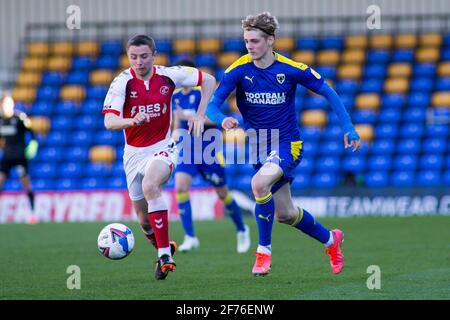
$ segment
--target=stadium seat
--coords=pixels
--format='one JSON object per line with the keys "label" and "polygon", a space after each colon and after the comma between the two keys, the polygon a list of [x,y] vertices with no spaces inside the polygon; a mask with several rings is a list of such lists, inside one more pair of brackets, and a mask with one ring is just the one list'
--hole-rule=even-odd
{"label": "stadium seat", "polygon": [[54,108],[54,103],[49,101],[37,101],[32,104],[31,112],[30,115],[35,115],[50,116],[53,114]]}
{"label": "stadium seat", "polygon": [[87,85],[87,84],[89,80],[89,73],[88,71],[74,70],[75,71],[71,71],[66,77],[65,80],[65,84],[68,85],[79,85],[83,86]]}
{"label": "stadium seat", "polygon": [[374,49],[368,51],[366,61],[369,61],[370,63],[379,64],[384,64],[388,62],[390,58],[390,52],[389,50],[381,49],[372,50]]}
{"label": "stadium seat", "polygon": [[412,33],[410,34],[399,34],[395,36],[395,40],[394,40],[396,49],[397,48],[408,49],[414,49],[416,46],[418,41],[417,39],[417,35]]}
{"label": "stadium seat", "polygon": [[346,156],[343,160],[341,166],[342,166],[342,170],[346,172],[358,173],[362,173],[365,171],[366,165],[366,158],[362,156],[356,155],[349,155],[351,156]]}
{"label": "stadium seat", "polygon": [[409,81],[407,78],[395,77],[394,78],[390,78],[386,79],[384,85],[384,89],[386,93],[406,93],[409,89]]}
{"label": "stadium seat", "polygon": [[172,51],[172,40],[170,39],[155,38],[155,44],[157,52],[166,54],[167,55],[171,53]]}
{"label": "stadium seat", "polygon": [[309,187],[310,185],[311,176],[308,174],[303,173],[299,173],[295,175],[293,183],[292,182],[291,187],[293,190],[297,189],[301,189]]}
{"label": "stadium seat", "polygon": [[27,51],[27,55],[30,56],[36,57],[37,56],[47,56],[49,53],[49,44],[46,42],[32,42],[28,44]]}
{"label": "stadium seat", "polygon": [[42,179],[47,178],[52,178],[57,177],[58,172],[57,171],[57,165],[53,163],[50,163],[44,162],[39,165],[39,167],[35,167],[36,171],[32,172],[32,176],[38,178]]}
{"label": "stadium seat", "polygon": [[[123,52],[124,48],[124,44],[119,40],[106,40],[108,41],[103,41],[100,46],[100,54],[104,56],[105,55],[118,56]],[[160,51],[159,48],[158,51]]]}
{"label": "stadium seat", "polygon": [[301,136],[303,141],[304,139],[303,149],[305,149],[305,143],[310,142],[316,142],[320,138],[322,131],[321,127],[317,126],[309,126],[311,127],[307,127],[301,128]]}
{"label": "stadium seat", "polygon": [[76,44],[76,46],[75,50],[78,56],[92,56],[94,57],[98,55],[99,51],[99,46],[98,42],[94,41],[84,41]]}
{"label": "stadium seat", "polygon": [[214,68],[217,62],[216,59],[216,55],[211,53],[204,53],[202,54],[197,54],[195,57],[195,64],[199,67],[207,67]]}
{"label": "stadium seat", "polygon": [[314,65],[315,61],[315,55],[314,51],[310,50],[296,50],[298,51],[294,51],[292,55],[292,60],[303,63],[307,65]]}
{"label": "stadium seat", "polygon": [[393,43],[393,38],[391,35],[387,34],[375,34],[377,35],[372,35],[369,40],[369,44],[372,49],[389,49],[392,47]]}
{"label": "stadium seat", "polygon": [[303,150],[304,154],[308,155],[306,156],[304,156],[301,161],[299,165],[295,170],[295,171],[296,176],[298,172],[305,173],[310,173],[313,171],[314,167],[314,163],[312,155],[310,154],[305,150]]}
{"label": "stadium seat", "polygon": [[90,132],[86,131],[90,128],[84,128],[84,131],[83,129],[75,131],[71,134],[71,142],[73,146],[84,146],[88,147],[92,144],[94,140],[94,137]]}
{"label": "stadium seat", "polygon": [[396,138],[398,134],[398,130],[396,125],[391,124],[381,123],[380,125],[379,123],[375,129],[375,137],[378,139],[394,139]]}
{"label": "stadium seat", "polygon": [[433,93],[431,102],[434,107],[443,107],[447,108],[450,107],[450,92],[444,92],[435,92]]}
{"label": "stadium seat", "polygon": [[450,91],[450,77],[440,77],[442,78],[438,78],[435,83],[435,87],[434,90],[439,91]]}
{"label": "stadium seat", "polygon": [[366,52],[362,49],[348,49],[342,52],[342,61],[343,63],[352,64],[360,64],[365,62],[366,58]]}
{"label": "stadium seat", "polygon": [[424,125],[419,123],[408,123],[410,124],[406,124],[400,128],[400,133],[401,137],[406,138],[413,137],[418,138],[422,137],[422,136],[424,132]]}
{"label": "stadium seat", "polygon": [[108,86],[102,85],[93,85],[86,88],[86,99],[104,100],[108,90]]}
{"label": "stadium seat", "polygon": [[297,39],[296,44],[296,49],[301,50],[316,50],[319,46],[319,42],[316,37],[310,36],[312,37],[302,37]]}
{"label": "stadium seat", "polygon": [[378,113],[373,110],[367,109],[365,110],[355,110],[352,114],[352,119],[354,123],[359,124],[373,124],[377,121],[377,117]]}
{"label": "stadium seat", "polygon": [[317,66],[315,70],[325,79],[330,86],[334,86],[330,83],[336,76],[336,68],[335,66],[327,65],[319,65],[321,66]]}
{"label": "stadium seat", "polygon": [[36,95],[36,99],[39,101],[51,101],[49,102],[55,101],[58,99],[60,91],[58,87],[46,86],[42,86],[37,89]]}
{"label": "stadium seat", "polygon": [[30,118],[29,116],[30,124],[30,129],[34,132],[42,135],[46,135],[49,131],[51,127],[50,123],[50,119],[46,116],[31,116]]}
{"label": "stadium seat", "polygon": [[345,47],[348,48],[360,49],[364,49],[367,47],[368,43],[368,37],[364,35],[350,35],[345,38]]}
{"label": "stadium seat", "polygon": [[407,109],[403,116],[403,120],[409,123],[420,122],[424,122],[426,118],[426,113],[424,108],[418,107],[411,107]]}
{"label": "stadium seat", "polygon": [[292,52],[295,48],[295,39],[289,36],[279,36],[281,37],[277,37],[277,39],[275,42],[274,50],[278,52],[279,51],[285,51]]}
{"label": "stadium seat", "polygon": [[81,188],[78,179],[74,178],[61,178],[63,179],[59,179],[55,180],[55,188],[58,190],[76,190]]}
{"label": "stadium seat", "polygon": [[388,76],[391,77],[398,77],[407,78],[411,76],[412,72],[412,68],[410,64],[408,63],[391,63],[388,68]]}
{"label": "stadium seat", "polygon": [[423,141],[423,151],[428,154],[441,154],[445,152],[447,148],[446,141],[446,139],[442,138],[428,138]]}
{"label": "stadium seat", "polygon": [[[119,145],[123,143],[123,136],[122,132],[118,131],[102,130],[95,135],[94,143],[98,145]],[[98,121],[97,117],[92,120],[97,120],[96,123],[95,127],[99,128],[103,127],[103,121]],[[102,120],[104,119],[99,118]],[[101,127],[98,126],[101,125]]]}
{"label": "stadium seat", "polygon": [[215,38],[203,38],[199,40],[198,40],[197,44],[198,52],[201,53],[218,53],[221,49],[221,42],[219,39]]}
{"label": "stadium seat", "polygon": [[356,98],[356,107],[357,109],[361,109],[378,110],[380,106],[380,98],[378,94],[374,93],[361,93],[363,94],[359,94]]}
{"label": "stadium seat", "polygon": [[372,145],[371,150],[373,154],[378,155],[391,155],[396,149],[396,144],[393,140],[389,139],[381,139],[377,138]]}
{"label": "stadium seat", "polygon": [[65,153],[64,152],[65,160],[68,161],[76,161],[74,160],[83,161],[87,161],[88,159],[88,148],[85,146],[71,146],[73,147],[68,147]]}
{"label": "stadium seat", "polygon": [[357,92],[357,91],[359,87],[359,83],[357,80],[349,79],[342,79],[344,80],[337,81],[336,84],[336,92],[340,95],[346,94],[350,94],[352,95]]}
{"label": "stadium seat", "polygon": [[416,77],[434,77],[436,73],[437,67],[436,69],[436,64],[432,63],[416,63],[413,67],[413,76]]}
{"label": "stadium seat", "polygon": [[226,52],[235,52],[242,53],[246,51],[246,49],[244,41],[243,42],[242,38],[227,38],[223,40],[223,51]]}
{"label": "stadium seat", "polygon": [[362,73],[362,69],[361,65],[355,64],[344,64],[339,66],[337,74],[340,79],[348,79],[357,80],[361,78]]}
{"label": "stadium seat", "polygon": [[62,87],[61,91],[60,96],[62,100],[79,102],[83,100],[85,96],[85,90],[83,86],[77,85],[66,85]]}
{"label": "stadium seat", "polygon": [[337,186],[338,180],[336,173],[332,172],[331,173],[327,172],[323,172],[317,174],[313,176],[312,183],[313,187],[320,188],[332,188],[336,186]]}
{"label": "stadium seat", "polygon": [[[375,78],[378,79],[383,78],[385,77],[387,72],[387,68],[385,64],[381,63],[369,63],[365,65],[364,69],[363,74],[366,79],[371,79]],[[370,61],[372,60],[367,60]]]}
{"label": "stadium seat", "polygon": [[35,88],[27,87],[15,87],[12,92],[12,97],[15,101],[16,103],[19,102],[31,103],[35,101],[36,95],[36,90]]}
{"label": "stadium seat", "polygon": [[107,56],[99,56],[96,62],[96,68],[99,69],[105,69],[113,71],[116,71],[119,67],[120,59],[121,58],[116,56],[112,56],[107,55]]}
{"label": "stadium seat", "polygon": [[48,70],[52,71],[67,72],[71,67],[71,59],[70,57],[62,56],[57,56],[53,57],[50,57],[48,61]]}
{"label": "stadium seat", "polygon": [[43,178],[45,179],[33,179],[33,189],[37,191],[50,191],[55,189],[55,184],[53,179]]}
{"label": "stadium seat", "polygon": [[419,45],[423,47],[440,47],[442,43],[442,35],[439,33],[424,33],[419,35]]}
{"label": "stadium seat", "polygon": [[91,162],[109,163],[113,163],[116,159],[115,150],[113,147],[106,145],[98,145],[90,148],[89,153],[89,158]]}
{"label": "stadium seat", "polygon": [[397,123],[401,120],[401,111],[395,108],[384,108],[380,111],[379,115],[379,119],[382,119],[383,122],[388,123],[396,124]]}
{"label": "stadium seat", "polygon": [[436,63],[439,59],[440,55],[440,51],[439,49],[434,47],[429,47],[431,48],[420,48],[416,50],[416,61],[420,63]]}
{"label": "stadium seat", "polygon": [[420,159],[420,163],[419,165],[421,170],[441,170],[444,166],[444,157],[440,154],[424,154]]}
{"label": "stadium seat", "polygon": [[41,72],[45,69],[47,68],[48,62],[46,57],[25,57],[22,62],[21,69],[24,71],[30,71]]}
{"label": "stadium seat", "polygon": [[225,53],[220,53],[217,60],[218,66],[222,68],[227,68],[238,59],[241,55],[240,53],[236,52],[223,52]]}
{"label": "stadium seat", "polygon": [[110,70],[95,70],[90,73],[89,80],[92,85],[104,85],[109,86],[113,79],[113,72]]}
{"label": "stadium seat", "polygon": [[409,171],[404,170],[400,171],[396,171],[391,174],[390,179],[390,185],[394,186],[395,187],[410,187],[414,186],[415,175],[413,171]]}
{"label": "stadium seat", "polygon": [[83,162],[69,162],[59,167],[59,171],[58,176],[67,178],[71,178],[84,177],[87,172],[87,169]]}
{"label": "stadium seat", "polygon": [[333,126],[327,126],[324,131],[323,129],[322,138],[324,140],[329,140],[342,141],[343,135],[344,134],[340,125],[335,125]]}
{"label": "stadium seat", "polygon": [[55,114],[63,115],[69,117],[75,117],[79,112],[79,105],[77,102],[71,101],[60,101],[60,102],[56,104],[55,110]]}
{"label": "stadium seat", "polygon": [[86,56],[76,56],[78,57],[73,57],[72,62],[72,68],[73,70],[84,71],[90,71],[95,65],[95,60],[92,58],[94,57]]}
{"label": "stadium seat", "polygon": [[[168,55],[160,53],[157,53],[154,62],[155,65],[170,66],[169,58]],[[124,66],[122,69],[129,67],[128,58],[127,58]],[[120,62],[121,68],[122,66],[122,62]]]}
{"label": "stadium seat", "polygon": [[418,139],[406,137],[398,142],[397,152],[400,154],[417,154],[420,152],[421,146],[420,140]]}
{"label": "stadium seat", "polygon": [[51,54],[54,56],[71,56],[74,52],[74,44],[71,42],[65,41],[61,41],[63,42],[56,42],[51,44]]}
{"label": "stadium seat", "polygon": [[448,61],[444,61],[446,62],[441,62],[438,66],[438,75],[441,77],[450,77],[450,62]]}
{"label": "stadium seat", "polygon": [[427,125],[426,128],[426,137],[429,138],[433,138],[433,137],[446,139],[448,137],[450,130],[449,126],[442,124],[436,124],[432,125]]}
{"label": "stadium seat", "polygon": [[394,51],[392,55],[392,62],[411,63],[414,61],[415,57],[415,53],[413,49],[398,49]]}
{"label": "stadium seat", "polygon": [[42,85],[47,86],[49,86],[60,87],[63,82],[65,78],[65,73],[61,72],[56,72],[52,71],[54,72],[44,72],[42,75]]}
{"label": "stadium seat", "polygon": [[421,171],[417,174],[416,179],[416,184],[426,187],[433,187],[440,186],[442,182],[441,175],[439,171],[425,170],[426,171]]}
{"label": "stadium seat", "polygon": [[387,186],[389,182],[388,173],[387,173],[383,171],[371,171],[366,173],[365,178],[366,185],[371,188],[378,188],[385,187]]}
{"label": "stadium seat", "polygon": [[434,82],[432,78],[428,77],[413,77],[412,79],[411,77],[410,90],[413,95],[416,92],[427,92],[431,91],[434,85]]}
{"label": "stadium seat", "polygon": [[173,42],[173,52],[177,54],[184,53],[194,54],[196,50],[196,44],[194,40],[190,39],[175,39]]}
{"label": "stadium seat", "polygon": [[[69,142],[69,136],[67,131],[57,131],[53,129],[51,132],[49,132],[43,141],[43,144],[48,147],[65,147]],[[38,152],[39,156],[40,152]]]}
{"label": "stadium seat", "polygon": [[408,97],[408,107],[413,107],[420,108],[424,110],[430,105],[431,100],[431,96],[429,93],[423,92],[411,92]]}
{"label": "stadium seat", "polygon": [[395,157],[394,162],[394,168],[397,170],[409,170],[413,171],[417,168],[418,164],[418,160],[416,155],[410,155],[406,154],[408,155],[399,155]]}
{"label": "stadium seat", "polygon": [[383,90],[384,81],[380,79],[367,79],[367,78],[361,82],[360,87],[360,93],[381,93]]}
{"label": "stadium seat", "polygon": [[302,113],[301,118],[301,122],[303,126],[307,126],[322,127],[326,125],[327,121],[327,114],[325,111],[321,110],[307,110],[303,112]]}
{"label": "stadium seat", "polygon": [[339,63],[340,58],[340,54],[338,50],[322,50],[317,53],[317,64],[322,65],[335,65]]}
{"label": "stadium seat", "polygon": [[124,177],[113,177],[106,180],[106,187],[110,189],[124,189],[128,186]]}
{"label": "stadium seat", "polygon": [[343,148],[342,141],[338,140],[328,140],[330,141],[325,141],[319,144],[314,146],[315,149],[319,149],[319,154],[323,156],[334,156],[338,157],[339,156],[343,153],[344,149]]}
{"label": "stadium seat", "polygon": [[16,86],[25,86],[36,87],[40,85],[42,78],[42,74],[38,72],[30,71],[22,71],[17,75],[16,80]]}

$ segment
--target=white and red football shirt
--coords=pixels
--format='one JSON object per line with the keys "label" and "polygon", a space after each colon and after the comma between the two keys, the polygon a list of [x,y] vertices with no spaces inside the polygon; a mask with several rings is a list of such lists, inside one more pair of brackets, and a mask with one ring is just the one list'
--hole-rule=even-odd
{"label": "white and red football shirt", "polygon": [[125,70],[114,79],[111,84],[105,99],[102,114],[113,113],[124,118],[132,118],[139,112],[143,112],[150,115],[151,121],[142,125],[124,129],[126,145],[137,147],[146,147],[170,138],[171,134],[171,101],[172,95],[175,89],[182,86],[191,87],[200,85],[202,81],[202,75],[201,71],[195,68],[178,66],[174,67],[154,66],[151,79],[144,81],[137,78],[132,68]]}

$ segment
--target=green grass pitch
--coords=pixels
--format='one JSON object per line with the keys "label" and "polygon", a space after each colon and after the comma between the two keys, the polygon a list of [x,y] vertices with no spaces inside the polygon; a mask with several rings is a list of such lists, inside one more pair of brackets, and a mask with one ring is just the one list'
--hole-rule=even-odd
{"label": "green grass pitch", "polygon": [[[266,299],[450,299],[450,217],[446,216],[406,217],[373,217],[327,218],[319,219],[324,226],[341,228],[345,232],[344,252],[346,263],[341,275],[332,275],[327,256],[322,245],[291,227],[275,223],[273,231],[273,260],[271,274],[265,277],[253,277],[251,273],[254,257],[253,253],[237,254],[234,228],[231,222],[225,219],[218,221],[196,221],[196,228],[201,244],[199,251],[176,254],[177,270],[169,275],[165,281],[155,281],[153,276],[156,251],[147,242],[136,222],[125,222],[133,231],[137,241],[132,255],[123,260],[113,261],[100,256],[96,244],[98,233],[106,223],[72,223],[24,225],[20,224],[1,225],[0,299],[178,299],[182,300],[211,299],[227,300]],[[69,290],[67,286],[67,269],[72,264],[81,268],[81,289]],[[367,268],[372,265],[379,266],[381,273],[381,289],[367,289]],[[170,228],[171,238],[180,243],[183,236],[180,222],[171,222]],[[256,225],[252,217],[245,217],[252,230],[252,249],[256,248],[257,236]]]}

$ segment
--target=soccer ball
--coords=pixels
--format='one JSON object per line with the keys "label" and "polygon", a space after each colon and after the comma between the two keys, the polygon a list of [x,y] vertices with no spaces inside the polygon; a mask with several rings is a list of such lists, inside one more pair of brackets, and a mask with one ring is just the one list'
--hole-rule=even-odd
{"label": "soccer ball", "polygon": [[110,259],[115,260],[123,259],[131,253],[134,247],[135,241],[134,236],[131,230],[126,226],[122,224],[118,223],[113,223],[104,227],[101,231],[98,237],[98,248],[102,255]]}

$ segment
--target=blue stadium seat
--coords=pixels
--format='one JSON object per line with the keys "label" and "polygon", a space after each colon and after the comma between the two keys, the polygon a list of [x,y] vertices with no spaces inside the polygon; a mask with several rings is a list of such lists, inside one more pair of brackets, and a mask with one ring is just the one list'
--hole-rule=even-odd
{"label": "blue stadium seat", "polygon": [[185,53],[181,53],[177,54],[174,54],[170,56],[169,61],[170,59],[170,64],[174,65],[175,64],[182,60],[186,60],[186,59],[190,60],[194,60],[193,59],[192,55]]}
{"label": "blue stadium seat", "polygon": [[76,71],[71,71],[67,76],[65,80],[65,84],[76,85],[86,85],[89,81],[89,73],[88,71],[80,70],[74,70]]}
{"label": "blue stadium seat", "polygon": [[323,139],[328,140],[332,140],[341,141],[343,137],[343,133],[342,129],[339,125],[335,125],[333,126],[327,126],[323,132],[322,131],[322,135]]}
{"label": "blue stadium seat", "polygon": [[92,115],[83,115],[76,118],[74,125],[75,129],[78,130],[90,129],[92,130],[100,128],[104,126],[103,123],[103,117],[100,116],[96,114]]}
{"label": "blue stadium seat", "polygon": [[301,129],[301,137],[304,142],[313,142],[319,140],[320,136],[321,136],[322,132],[321,128],[317,127],[304,127],[302,128]]}
{"label": "blue stadium seat", "polygon": [[94,138],[92,132],[86,131],[90,129],[88,128],[84,128],[87,130],[75,131],[71,134],[71,141],[70,141],[73,146],[86,146],[88,147],[93,144]]}
{"label": "blue stadium seat", "polygon": [[359,173],[363,173],[366,167],[366,158],[358,155],[349,155],[344,158],[342,162],[342,169],[347,172]]}
{"label": "blue stadium seat", "polygon": [[375,129],[375,135],[377,139],[394,139],[398,136],[398,131],[397,126],[396,126],[392,124],[379,124]]}
{"label": "blue stadium seat", "polygon": [[69,131],[73,129],[74,127],[74,119],[68,116],[63,115],[59,115],[54,117],[51,119],[51,127],[52,131]]}
{"label": "blue stadium seat", "polygon": [[314,167],[314,158],[313,156],[306,153],[304,153],[308,155],[304,157],[303,157],[299,165],[297,166],[295,170],[296,174],[299,173],[308,173],[313,171]]}
{"label": "blue stadium seat", "polygon": [[387,73],[387,66],[384,64],[373,63],[373,61],[371,60],[366,60],[369,62],[364,68],[363,74],[365,79],[376,79],[381,80],[379,79],[384,79]]}
{"label": "blue stadium seat", "polygon": [[[352,94],[343,94],[341,95],[340,96],[341,100],[345,107],[346,107],[347,111],[352,111],[355,103],[355,96]],[[332,114],[335,114],[335,112],[332,112]]]}
{"label": "blue stadium seat", "polygon": [[336,174],[336,173],[321,172],[313,176],[312,181],[312,183],[313,187],[320,188],[332,188],[338,185],[338,178]]}
{"label": "blue stadium seat", "polygon": [[101,163],[89,163],[86,165],[85,172],[86,170],[85,175],[87,177],[95,177],[93,178],[111,176],[111,172],[112,166]]}
{"label": "blue stadium seat", "polygon": [[244,41],[243,42],[242,38],[229,38],[223,40],[223,51],[226,52],[237,52],[242,53],[242,52],[246,51],[246,49]]}
{"label": "blue stadium seat", "polygon": [[427,170],[425,171],[421,171],[417,174],[416,179],[416,183],[419,185],[426,187],[430,187],[437,186],[441,185],[442,181],[440,171],[435,171]]}
{"label": "blue stadium seat", "polygon": [[80,105],[77,103],[73,101],[61,101],[56,104],[55,111],[55,113],[69,117],[76,117],[80,110]]}
{"label": "blue stadium seat", "polygon": [[419,153],[421,148],[421,144],[420,139],[410,138],[405,138],[401,140],[399,140],[397,146],[398,144],[397,150],[399,154],[415,154]]}
{"label": "blue stadium seat", "polygon": [[82,189],[86,190],[97,189],[105,189],[107,186],[106,180],[103,178],[84,178],[86,179],[82,179],[80,183]]}
{"label": "blue stadium seat", "polygon": [[417,156],[415,155],[399,155],[395,158],[394,162],[394,166],[396,170],[408,170],[413,171],[417,168],[418,162]]}
{"label": "blue stadium seat", "polygon": [[86,146],[73,146],[75,147],[70,147],[65,150],[64,156],[66,161],[87,161],[88,159],[88,147]]}
{"label": "blue stadium seat", "polygon": [[377,93],[382,91],[383,89],[384,84],[384,80],[380,79],[370,78],[366,79],[364,79],[361,83],[360,88],[360,92],[362,93],[375,92]]}
{"label": "blue stadium seat", "polygon": [[336,49],[340,51],[344,48],[344,40],[342,36],[328,36],[323,38],[322,38],[320,42],[321,42],[321,47],[324,49]]}
{"label": "blue stadium seat", "polygon": [[106,56],[101,56],[97,59],[96,64],[96,68],[99,69],[105,69],[115,71],[119,68],[119,56],[104,55]]}
{"label": "blue stadium seat", "polygon": [[411,92],[408,99],[408,106],[410,107],[414,107],[427,108],[430,104],[430,94],[426,92]]}
{"label": "blue stadium seat", "polygon": [[446,170],[448,171],[445,171],[443,179],[444,185],[449,186],[450,184],[450,170]]}
{"label": "blue stadium seat", "polygon": [[326,110],[328,106],[328,101],[324,98],[321,96],[310,96],[305,99],[305,108],[308,109],[321,109]]}
{"label": "blue stadium seat", "polygon": [[382,108],[402,108],[406,103],[406,95],[395,93],[387,93],[382,96],[381,102]]}
{"label": "blue stadium seat", "polygon": [[172,50],[172,41],[169,39],[155,39],[155,43],[156,49],[158,52],[166,54],[170,54]]}
{"label": "blue stadium seat", "polygon": [[108,86],[96,85],[94,86],[89,86],[86,91],[86,99],[93,99],[98,100],[105,99],[108,90]]}
{"label": "blue stadium seat", "polygon": [[123,189],[127,188],[126,179],[125,181],[125,176],[121,177],[114,177],[107,179],[106,184],[107,188],[112,189]]}
{"label": "blue stadium seat", "polygon": [[448,33],[444,35],[443,38],[443,46],[446,47],[450,47],[450,33]]}
{"label": "blue stadium seat", "polygon": [[414,186],[414,184],[415,176],[414,171],[408,171],[404,170],[406,171],[396,171],[391,174],[390,179],[390,185],[392,185],[396,187],[410,187]]}
{"label": "blue stadium seat", "polygon": [[340,168],[340,162],[338,157],[334,156],[325,156],[318,159],[317,158],[316,170],[320,172],[335,172],[339,170]]}
{"label": "blue stadium seat", "polygon": [[450,127],[448,125],[440,124],[437,124],[433,125],[427,125],[426,128],[426,137],[429,138],[444,138],[444,140],[448,136],[450,131]]}
{"label": "blue stadium seat", "polygon": [[43,86],[39,87],[36,93],[36,97],[37,101],[48,101],[52,102],[57,100],[59,97],[60,91],[59,87],[49,86]]}
{"label": "blue stadium seat", "polygon": [[321,66],[317,66],[315,69],[324,79],[328,79],[332,80],[336,78],[336,67],[328,65],[319,65]]}
{"label": "blue stadium seat", "polygon": [[440,59],[443,61],[449,61],[450,59],[450,48],[446,48],[442,50],[441,53]]}
{"label": "blue stadium seat", "polygon": [[63,158],[61,150],[62,145],[57,145],[59,146],[51,147],[46,147],[40,148],[36,156],[36,161],[51,162],[58,162],[63,160]]}
{"label": "blue stadium seat", "polygon": [[368,187],[372,188],[385,187],[387,186],[389,181],[388,175],[389,174],[383,171],[369,171],[365,176],[365,181]]}
{"label": "blue stadium seat", "polygon": [[23,188],[22,187],[20,183],[17,179],[9,179],[4,183],[3,188],[6,191],[19,191]]}
{"label": "blue stadium seat", "polygon": [[291,186],[292,189],[298,189],[307,188],[309,185],[310,187],[310,182],[311,178],[309,174],[305,174],[301,173],[295,175],[294,180]]}
{"label": "blue stadium seat", "polygon": [[[69,135],[67,131],[52,131],[47,134],[47,135],[43,141],[42,140],[42,145],[44,145],[50,147],[54,147],[58,148],[66,146],[70,141],[69,140]],[[38,155],[39,157],[39,151],[38,153],[37,157]]]}
{"label": "blue stadium seat", "polygon": [[303,141],[302,151],[305,156],[314,156],[319,150],[319,144],[313,141]]}
{"label": "blue stadium seat", "polygon": [[45,191],[54,190],[55,188],[55,184],[53,179],[43,178],[45,179],[33,179],[33,189],[36,191]]}
{"label": "blue stadium seat", "polygon": [[95,65],[95,61],[92,57],[84,56],[77,56],[72,59],[72,70],[81,71],[90,71]]}
{"label": "blue stadium seat", "polygon": [[53,86],[57,87],[61,86],[64,81],[65,76],[64,73],[60,72],[52,71],[50,72],[44,72],[42,76],[42,80],[41,84],[45,86]]}
{"label": "blue stadium seat", "polygon": [[446,139],[442,138],[429,138],[423,141],[423,150],[424,152],[429,154],[433,153],[436,154],[440,154],[446,151],[447,146],[446,145]]}
{"label": "blue stadium seat", "polygon": [[61,177],[72,178],[83,177],[87,174],[87,170],[85,164],[84,166],[84,162],[68,162],[63,164],[58,167],[59,176]]}
{"label": "blue stadium seat", "polygon": [[419,138],[423,135],[424,131],[424,125],[422,124],[416,123],[414,123],[410,124],[406,124],[400,128],[400,135],[403,137],[407,138],[408,137],[414,137]]}
{"label": "blue stadium seat", "polygon": [[369,50],[367,56],[367,61],[369,61],[372,63],[386,63],[388,62],[390,58],[390,54],[389,50],[381,49],[372,49],[374,50]]}
{"label": "blue stadium seat", "polygon": [[[102,56],[106,55],[119,56],[124,50],[124,44],[119,40],[107,40],[103,42],[102,41],[100,48],[100,53]],[[159,48],[157,52],[160,52]]]}
{"label": "blue stadium seat", "polygon": [[[111,165],[111,167],[109,170],[110,174],[113,176],[120,177],[124,175],[124,171],[122,159],[116,157],[117,161]],[[235,168],[237,166],[230,166],[228,167],[227,168],[227,173],[232,171],[230,169],[231,167]]]}
{"label": "blue stadium seat", "polygon": [[84,101],[81,106],[81,110],[80,111],[85,114],[89,114],[91,115],[98,114],[100,115],[102,111],[103,103],[104,100],[102,99],[90,99]]}
{"label": "blue stadium seat", "polygon": [[195,60],[195,64],[199,67],[208,67],[213,68],[215,67],[217,63],[217,59],[215,54],[209,53],[203,53],[205,54],[200,54],[196,55]]}
{"label": "blue stadium seat", "polygon": [[385,123],[395,124],[399,122],[401,118],[401,113],[399,109],[393,108],[387,108],[389,109],[384,108],[380,111],[379,118],[379,119]]}
{"label": "blue stadium seat", "polygon": [[416,122],[423,123],[425,122],[426,114],[426,112],[424,108],[420,107],[412,107],[405,110],[407,111],[403,113],[403,120],[408,123],[412,123]]}
{"label": "blue stadium seat", "polygon": [[396,145],[393,140],[389,139],[376,139],[372,145],[372,146],[371,150],[373,154],[378,155],[391,155],[396,149]]}
{"label": "blue stadium seat", "polygon": [[392,55],[392,61],[395,62],[413,62],[415,57],[415,51],[412,49],[398,49],[394,51]]}
{"label": "blue stadium seat", "polygon": [[424,154],[420,159],[420,168],[423,170],[440,170],[444,165],[444,157],[440,154]]}
{"label": "blue stadium seat", "polygon": [[81,189],[81,186],[78,179],[74,178],[60,178],[62,179],[57,179],[55,182],[55,186],[57,190],[74,190]]}
{"label": "blue stadium seat", "polygon": [[392,165],[392,159],[390,155],[372,155],[369,159],[368,157],[367,165],[368,169],[372,171],[389,171]]}
{"label": "blue stadium seat", "polygon": [[373,110],[369,110],[368,109],[364,110],[358,110],[354,112],[353,111],[352,118],[353,122],[357,124],[374,124],[377,120],[377,112]]}
{"label": "blue stadium seat", "polygon": [[340,156],[343,152],[344,151],[343,144],[341,140],[328,140],[330,141],[325,141],[320,144],[319,144],[314,148],[319,148],[319,154],[323,156]]}
{"label": "blue stadium seat", "polygon": [[432,77],[421,77],[415,76],[411,78],[410,87],[410,89],[411,93],[426,92],[426,93],[430,92],[433,88],[434,84],[434,81]]}
{"label": "blue stadium seat", "polygon": [[414,78],[421,77],[431,77],[435,76],[436,70],[436,65],[432,63],[418,63],[420,64],[415,64],[413,68],[413,76]]}
{"label": "blue stadium seat", "polygon": [[117,161],[122,161],[124,153],[124,150],[123,143],[121,144],[117,147],[116,148],[116,157]]}
{"label": "blue stadium seat", "polygon": [[340,96],[343,94],[351,94],[353,95],[358,91],[359,85],[358,81],[354,80],[346,79],[339,81],[336,82],[336,91]]}
{"label": "blue stadium seat", "polygon": [[119,131],[115,131],[103,130],[96,135],[94,139],[94,143],[100,145],[119,145],[123,144],[123,133]]}
{"label": "blue stadium seat", "polygon": [[315,37],[300,37],[302,38],[298,38],[296,42],[296,49],[301,50],[315,50],[319,48],[319,42],[317,38]]}
{"label": "blue stadium seat", "polygon": [[443,77],[437,79],[435,85],[435,89],[433,90],[440,91],[450,91],[450,77]]}
{"label": "blue stadium seat", "polygon": [[30,170],[30,174],[31,176],[39,179],[52,178],[56,177],[58,173],[57,170],[57,165],[53,163],[42,162],[37,166],[33,167],[33,170]]}
{"label": "blue stadium seat", "polygon": [[35,115],[50,116],[54,113],[55,106],[54,102],[48,101],[35,101],[37,102],[33,103],[31,111],[31,115]]}

